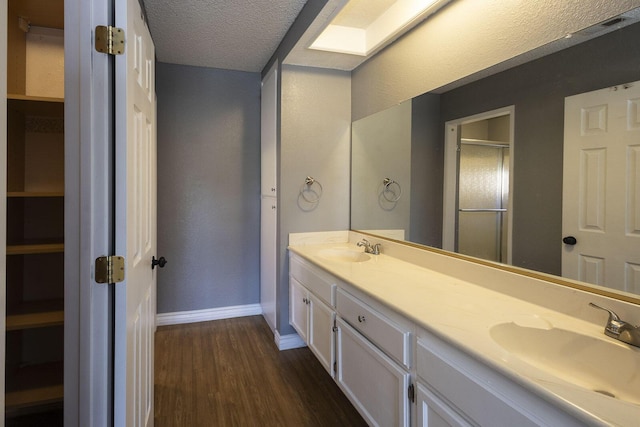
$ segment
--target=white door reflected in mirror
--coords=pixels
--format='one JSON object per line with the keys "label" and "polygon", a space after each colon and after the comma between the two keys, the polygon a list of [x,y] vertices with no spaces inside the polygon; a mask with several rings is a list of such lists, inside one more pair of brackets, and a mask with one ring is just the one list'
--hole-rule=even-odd
{"label": "white door reflected in mirror", "polygon": [[640,82],[635,82],[567,97],[565,101],[564,170],[563,181],[563,232],[562,275],[565,277],[632,293],[640,294]]}

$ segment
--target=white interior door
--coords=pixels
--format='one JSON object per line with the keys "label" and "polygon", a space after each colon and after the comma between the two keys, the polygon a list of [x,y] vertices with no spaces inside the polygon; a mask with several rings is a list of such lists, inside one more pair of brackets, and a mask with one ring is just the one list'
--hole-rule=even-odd
{"label": "white interior door", "polygon": [[564,172],[563,179],[563,241],[562,276],[635,293],[640,291],[640,81],[629,84],[608,88],[565,98]]}
{"label": "white interior door", "polygon": [[154,68],[155,55],[153,43],[137,0],[116,0],[116,26],[125,29],[125,54],[116,57],[116,180],[115,184],[116,204],[116,253],[126,257],[126,281],[116,285],[115,317],[115,370],[114,374],[115,400],[115,425],[128,426],[153,426],[153,382],[156,281],[157,268],[152,270],[152,256],[156,255],[156,101],[155,93]]}

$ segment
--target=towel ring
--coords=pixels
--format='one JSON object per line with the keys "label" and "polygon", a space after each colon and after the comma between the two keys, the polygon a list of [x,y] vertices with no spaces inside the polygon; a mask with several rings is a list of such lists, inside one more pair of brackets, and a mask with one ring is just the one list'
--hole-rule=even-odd
{"label": "towel ring", "polygon": [[[300,190],[300,194],[304,200],[310,203],[315,203],[319,202],[319,201],[322,196],[323,192],[323,188],[320,182],[314,179],[313,177],[307,176],[305,179],[303,184]],[[307,193],[312,193],[317,196],[314,198],[308,198]],[[318,190],[313,190],[314,184],[317,184]]]}
{"label": "towel ring", "polygon": [[[402,189],[399,183],[389,178],[384,178],[383,183],[382,197],[389,202],[394,203],[398,201],[401,197],[402,193]],[[397,192],[390,187],[394,185],[397,187]],[[393,195],[393,197],[389,197],[389,194]]]}

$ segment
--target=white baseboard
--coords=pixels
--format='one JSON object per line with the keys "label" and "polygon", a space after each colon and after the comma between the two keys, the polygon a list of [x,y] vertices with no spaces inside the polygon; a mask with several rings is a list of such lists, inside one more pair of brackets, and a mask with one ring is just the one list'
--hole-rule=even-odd
{"label": "white baseboard", "polygon": [[287,335],[281,336],[276,329],[274,337],[275,343],[279,350],[285,350],[304,347],[306,346],[306,343],[300,338],[298,334],[295,333]]}
{"label": "white baseboard", "polygon": [[[191,323],[225,319],[263,314],[262,309],[260,304],[249,304],[251,305],[233,306],[219,308],[156,314],[156,326],[160,326]],[[274,340],[276,345],[279,350],[284,350],[305,347],[306,343],[295,332],[291,334],[282,336],[275,329],[274,334]]]}
{"label": "white baseboard", "polygon": [[191,323],[232,318],[239,317],[258,315],[262,314],[262,309],[260,304],[250,304],[248,305],[233,306],[209,309],[157,314],[156,319],[157,326]]}

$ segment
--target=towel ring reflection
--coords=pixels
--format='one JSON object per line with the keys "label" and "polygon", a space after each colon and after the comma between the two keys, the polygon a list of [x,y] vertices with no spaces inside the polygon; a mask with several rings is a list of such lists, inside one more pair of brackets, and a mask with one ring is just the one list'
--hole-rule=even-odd
{"label": "towel ring reflection", "polygon": [[[384,178],[383,182],[382,197],[389,202],[393,203],[398,202],[402,195],[402,189],[399,183],[389,178]],[[393,190],[397,187],[396,191]]]}
{"label": "towel ring reflection", "polygon": [[[322,196],[323,192],[323,188],[320,182],[314,179],[313,177],[307,176],[305,179],[303,184],[300,190],[300,194],[304,200],[310,203],[315,203],[319,202],[319,201]],[[309,193],[313,194],[317,197],[313,198],[308,198]],[[317,191],[312,187],[317,184]]]}

